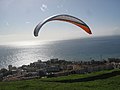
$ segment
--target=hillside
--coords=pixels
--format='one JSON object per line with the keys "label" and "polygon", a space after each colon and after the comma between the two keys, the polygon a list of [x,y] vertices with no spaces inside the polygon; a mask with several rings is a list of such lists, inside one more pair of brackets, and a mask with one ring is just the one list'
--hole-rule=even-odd
{"label": "hillside", "polygon": [[6,82],[0,82],[0,90],[68,90],[66,89],[73,90],[120,90],[120,70],[118,69],[113,70],[96,72],[85,74],[80,74],[82,75],[75,74],[67,76],[56,77],[50,78],[35,79],[29,80],[16,81]]}

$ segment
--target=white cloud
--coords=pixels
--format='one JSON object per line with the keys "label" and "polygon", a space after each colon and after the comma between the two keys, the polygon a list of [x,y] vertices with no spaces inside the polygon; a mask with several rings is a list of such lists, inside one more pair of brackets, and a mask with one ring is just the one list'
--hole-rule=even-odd
{"label": "white cloud", "polygon": [[42,7],[47,8],[47,5],[43,4],[42,3]]}
{"label": "white cloud", "polygon": [[43,4],[42,5],[40,8],[42,12],[43,10],[43,12],[47,9],[47,5]]}
{"label": "white cloud", "polygon": [[45,11],[42,7],[40,8],[41,10],[42,11],[44,12]]}

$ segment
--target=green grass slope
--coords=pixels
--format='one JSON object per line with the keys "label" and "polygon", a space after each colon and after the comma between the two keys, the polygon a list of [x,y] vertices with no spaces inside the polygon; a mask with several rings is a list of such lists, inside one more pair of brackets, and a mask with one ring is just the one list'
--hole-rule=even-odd
{"label": "green grass slope", "polygon": [[77,75],[79,74],[77,74],[66,76],[57,77],[49,78],[38,79],[26,80],[18,81],[4,82],[0,82],[0,90],[120,90],[120,70],[111,70],[107,71],[103,71],[86,74]]}

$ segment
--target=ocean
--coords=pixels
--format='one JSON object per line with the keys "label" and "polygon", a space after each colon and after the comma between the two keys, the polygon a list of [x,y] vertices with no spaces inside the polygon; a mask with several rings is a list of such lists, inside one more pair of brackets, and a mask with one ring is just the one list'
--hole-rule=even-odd
{"label": "ocean", "polygon": [[120,36],[108,36],[104,37],[98,37],[90,38],[74,39],[68,40],[52,41],[46,42],[48,43],[26,46],[7,45],[0,45],[0,68],[7,68],[8,65],[18,66],[17,67],[22,65],[26,65],[30,63],[34,62],[38,60],[46,61],[52,59],[52,58],[56,58],[64,60],[73,61],[87,61],[92,59],[99,60],[110,58],[120,58]]}

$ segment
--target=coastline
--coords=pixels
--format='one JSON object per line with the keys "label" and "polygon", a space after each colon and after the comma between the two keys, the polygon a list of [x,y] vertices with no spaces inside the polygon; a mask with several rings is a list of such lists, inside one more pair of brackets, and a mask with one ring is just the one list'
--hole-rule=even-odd
{"label": "coastline", "polygon": [[23,65],[19,67],[17,67],[10,65],[9,64],[8,69],[2,68],[0,71],[0,80],[3,81],[10,81],[21,80],[25,80],[37,78],[42,78],[47,77],[45,78],[54,77],[65,76],[73,74],[83,74],[99,71],[105,70],[109,70],[116,69],[116,68],[120,69],[120,59],[118,58],[108,58],[108,60],[97,61],[93,60],[89,61],[72,61],[60,60],[57,58],[54,59],[51,59],[47,61],[42,62],[44,61],[39,60],[36,62],[31,63],[28,65]]}

